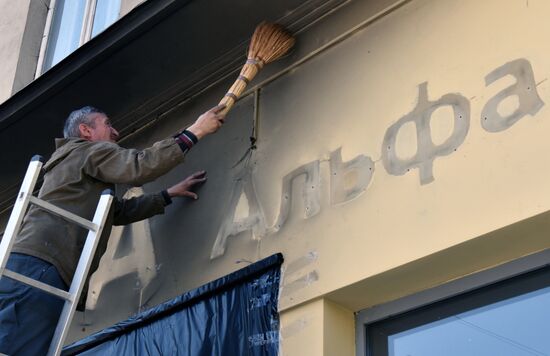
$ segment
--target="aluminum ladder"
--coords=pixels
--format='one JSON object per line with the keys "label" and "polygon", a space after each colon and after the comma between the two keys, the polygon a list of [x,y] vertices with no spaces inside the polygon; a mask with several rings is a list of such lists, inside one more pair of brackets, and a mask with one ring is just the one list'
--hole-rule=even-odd
{"label": "aluminum ladder", "polygon": [[[0,243],[0,278],[7,277],[56,296],[65,300],[64,305],[47,355],[59,355],[61,351],[82,290],[112,202],[114,193],[112,190],[105,190],[102,194],[92,221],[87,220],[38,198],[32,195],[36,183],[43,164],[43,158],[37,155],[32,158],[17,197],[2,239]],[[6,269],[6,265],[16,236],[19,230],[29,204],[33,204],[41,208],[89,230],[73,279],[68,292]]]}

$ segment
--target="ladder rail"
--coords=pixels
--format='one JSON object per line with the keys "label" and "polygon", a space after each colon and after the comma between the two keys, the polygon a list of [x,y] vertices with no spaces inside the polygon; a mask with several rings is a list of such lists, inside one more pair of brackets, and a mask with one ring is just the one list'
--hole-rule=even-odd
{"label": "ladder rail", "polygon": [[[16,200],[2,239],[0,243],[0,278],[7,277],[43,291],[65,300],[48,352],[47,356],[56,356],[60,354],[73,317],[96,250],[114,197],[114,192],[109,189],[102,193],[92,221],[87,220],[75,214],[58,207],[50,203],[33,196],[32,194],[40,173],[43,163],[42,157],[34,156],[29,165]],[[15,239],[22,223],[29,204],[33,204],[67,220],[89,230],[70,288],[68,292],[8,269],[6,267]]]}
{"label": "ladder rail", "polygon": [[101,234],[102,233],[113,198],[114,193],[110,190],[103,192],[101,197],[92,222],[98,226],[97,231],[89,231],[86,241],[84,246],[69,290],[69,294],[74,297],[74,301],[66,301],[60,316],[48,353],[48,355],[59,355],[62,350],[64,341],[67,335],[76,307],[90,268]]}
{"label": "ladder rail", "polygon": [[16,236],[19,230],[29,203],[33,188],[34,188],[42,167],[42,156],[34,156],[31,161],[28,168],[24,179],[18,194],[2,239],[0,243],[0,269],[4,269],[6,265]]}

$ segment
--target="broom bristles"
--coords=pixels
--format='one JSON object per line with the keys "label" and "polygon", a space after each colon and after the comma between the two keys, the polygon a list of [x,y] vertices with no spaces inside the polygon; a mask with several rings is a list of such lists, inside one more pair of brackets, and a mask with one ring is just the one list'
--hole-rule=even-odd
{"label": "broom bristles", "polygon": [[278,24],[262,22],[256,28],[252,37],[248,53],[248,58],[262,61],[265,64],[272,62],[286,54],[293,46],[295,42],[294,36],[282,26]]}
{"label": "broom bristles", "polygon": [[263,22],[257,26],[251,40],[248,53],[248,59],[241,71],[239,77],[219,103],[226,106],[222,113],[226,113],[231,109],[242,93],[250,80],[252,80],[264,64],[270,63],[283,56],[294,45],[295,41],[294,37],[283,27],[277,24]]}

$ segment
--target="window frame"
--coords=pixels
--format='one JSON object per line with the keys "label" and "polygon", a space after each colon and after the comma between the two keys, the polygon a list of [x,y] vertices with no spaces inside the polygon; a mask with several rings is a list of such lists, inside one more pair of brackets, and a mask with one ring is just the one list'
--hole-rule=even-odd
{"label": "window frame", "polygon": [[[50,3],[47,15],[44,33],[41,43],[39,55],[35,75],[35,79],[51,68],[44,69],[46,54],[51,34],[54,16],[56,10],[57,0],[50,0]],[[80,31],[80,39],[77,49],[92,38],[92,34],[96,9],[98,0],[86,0],[81,30]]]}
{"label": "window frame", "polygon": [[[356,313],[356,356],[372,356],[367,338],[367,328],[376,324],[397,316],[405,318],[428,311],[431,308],[448,308],[448,312],[452,313],[457,303],[464,302],[464,298],[474,298],[466,302],[481,303],[485,300],[484,305],[492,303],[491,290],[501,288],[513,288],[515,284],[537,273],[547,273],[550,265],[550,249],[549,249],[512,261],[490,269],[481,271],[427,290],[393,301],[366,309]],[[504,295],[498,300],[507,299]],[[522,294],[522,290],[517,290]],[[477,302],[475,298],[480,298]]]}

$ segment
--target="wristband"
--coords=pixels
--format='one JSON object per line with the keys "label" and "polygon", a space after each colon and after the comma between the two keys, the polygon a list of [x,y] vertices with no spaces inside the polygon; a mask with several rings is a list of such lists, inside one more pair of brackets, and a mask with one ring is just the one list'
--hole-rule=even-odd
{"label": "wristband", "polygon": [[193,144],[197,144],[199,140],[198,139],[195,134],[194,134],[190,131],[186,129],[184,130],[183,130],[182,134],[187,136],[193,143]]}
{"label": "wristband", "polygon": [[166,204],[164,205],[168,205],[172,203],[172,200],[170,196],[167,191],[168,190],[162,190],[160,193],[164,199],[164,200]]}
{"label": "wristband", "polygon": [[198,143],[198,138],[191,132],[187,130],[183,130],[182,132],[175,136],[175,139],[178,144],[184,153],[186,152],[193,147],[194,144]]}

